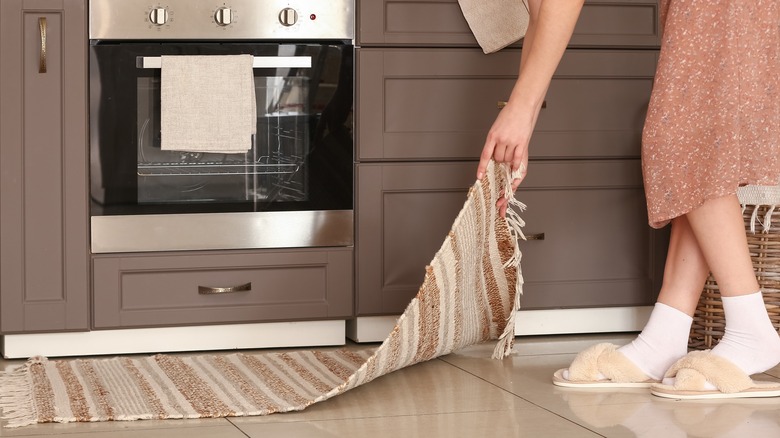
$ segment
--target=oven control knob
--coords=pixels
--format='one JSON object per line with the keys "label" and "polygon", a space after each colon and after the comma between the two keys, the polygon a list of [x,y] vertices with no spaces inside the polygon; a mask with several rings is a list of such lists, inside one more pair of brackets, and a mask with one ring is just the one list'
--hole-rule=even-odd
{"label": "oven control knob", "polygon": [[150,21],[154,24],[160,26],[165,25],[168,19],[168,14],[167,9],[163,8],[153,8],[149,15]]}
{"label": "oven control knob", "polygon": [[214,16],[215,21],[218,25],[223,26],[227,26],[232,24],[233,14],[232,10],[227,7],[222,7],[217,9]]}
{"label": "oven control knob", "polygon": [[292,26],[296,24],[298,20],[298,14],[296,10],[292,8],[288,7],[282,10],[279,15],[279,20],[282,25],[287,27]]}

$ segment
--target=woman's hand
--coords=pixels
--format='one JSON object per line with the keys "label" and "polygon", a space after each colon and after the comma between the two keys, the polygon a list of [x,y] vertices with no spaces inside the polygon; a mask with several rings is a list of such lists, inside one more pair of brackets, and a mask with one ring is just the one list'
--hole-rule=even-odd
{"label": "woman's hand", "polygon": [[[528,144],[545,95],[553,74],[566,48],[585,0],[529,0],[529,24],[523,43],[519,74],[507,104],[501,111],[489,131],[480,159],[477,175],[478,180],[484,176],[488,163],[491,158],[498,163],[510,163],[512,170],[518,171],[518,177],[512,181],[512,189],[515,191],[525,176],[528,163]],[[497,203],[501,216],[505,216],[508,200],[501,198]]]}
{"label": "woman's hand", "polygon": [[[528,147],[538,110],[530,106],[524,108],[521,104],[510,101],[501,111],[491,128],[489,132],[481,154],[476,178],[480,179],[484,176],[488,163],[492,159],[497,163],[508,163],[513,171],[517,171],[517,177],[512,182],[512,191],[516,190],[525,176],[528,165]],[[498,200],[497,205],[501,216],[505,217],[508,201],[502,197]]]}

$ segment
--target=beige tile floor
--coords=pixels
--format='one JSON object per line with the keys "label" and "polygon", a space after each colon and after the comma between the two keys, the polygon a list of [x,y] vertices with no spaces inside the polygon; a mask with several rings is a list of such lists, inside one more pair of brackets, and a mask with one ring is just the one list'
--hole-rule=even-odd
{"label": "beige tile floor", "polygon": [[[132,438],[141,437],[201,438],[318,437],[478,437],[487,436],[510,437],[730,437],[749,438],[780,437],[780,399],[729,401],[673,401],[655,398],[644,390],[607,391],[603,390],[573,390],[554,387],[549,378],[555,370],[566,366],[578,351],[596,342],[610,341],[622,344],[631,339],[628,335],[606,336],[519,337],[513,356],[503,361],[490,360],[492,345],[474,346],[457,353],[396,372],[330,400],[313,406],[303,412],[268,416],[222,419],[115,422],[82,424],[44,424],[15,429],[0,429],[0,437]],[[759,378],[780,381],[780,366]],[[0,370],[16,362],[0,361]]]}

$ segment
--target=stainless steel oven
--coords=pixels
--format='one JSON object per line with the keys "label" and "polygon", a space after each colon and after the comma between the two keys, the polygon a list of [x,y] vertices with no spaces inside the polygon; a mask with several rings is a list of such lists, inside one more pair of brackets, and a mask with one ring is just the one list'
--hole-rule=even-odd
{"label": "stainless steel oven", "polygon": [[[216,0],[90,0],[90,144],[91,241],[92,253],[327,246],[350,246],[353,241],[353,176],[354,0]],[[167,130],[161,124],[166,107],[161,104],[161,91],[165,85],[162,60],[168,57],[205,57],[218,61],[236,55],[251,55],[256,117],[254,132],[243,151],[169,150],[161,146]],[[219,75],[213,77],[213,91],[231,85]],[[217,105],[206,109],[205,117],[222,109]]]}

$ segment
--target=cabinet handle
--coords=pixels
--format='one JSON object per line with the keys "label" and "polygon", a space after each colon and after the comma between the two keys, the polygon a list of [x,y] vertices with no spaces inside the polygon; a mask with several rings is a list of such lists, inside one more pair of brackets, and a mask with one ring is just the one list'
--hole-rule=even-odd
{"label": "cabinet handle", "polygon": [[198,286],[198,293],[204,295],[221,294],[238,292],[247,291],[251,291],[251,282],[245,284],[231,287],[214,287]]}
{"label": "cabinet handle", "polygon": [[[498,101],[497,104],[497,108],[499,109],[503,109],[508,103],[507,101]],[[544,100],[541,107],[543,109],[547,107],[547,105],[546,100]]]}
{"label": "cabinet handle", "polygon": [[40,46],[39,69],[39,73],[46,73],[47,71],[46,53],[47,45],[47,21],[45,17],[41,17],[38,21],[40,34]]}
{"label": "cabinet handle", "polygon": [[525,240],[545,240],[545,233],[535,233],[533,234],[525,234]]}

